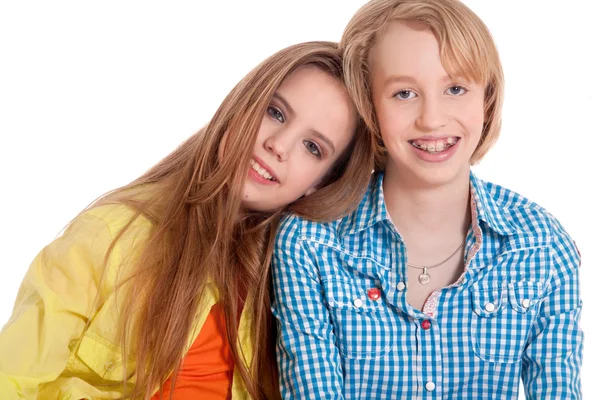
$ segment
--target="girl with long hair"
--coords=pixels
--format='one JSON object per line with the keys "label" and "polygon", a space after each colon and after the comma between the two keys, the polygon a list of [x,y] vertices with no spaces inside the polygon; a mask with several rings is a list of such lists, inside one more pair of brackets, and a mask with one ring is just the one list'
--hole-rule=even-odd
{"label": "girl with long hair", "polygon": [[288,212],[321,221],[338,218],[355,208],[367,186],[372,168],[374,141],[360,119],[342,82],[342,56],[334,42],[309,42],[289,47],[271,56],[243,78],[227,96],[209,123],[154,167],[134,181],[101,197],[74,219],[61,236],[41,251],[24,277],[11,318],[0,333],[0,392],[3,399],[101,399],[140,398],[264,399],[278,397],[270,306],[270,260],[279,216]]}

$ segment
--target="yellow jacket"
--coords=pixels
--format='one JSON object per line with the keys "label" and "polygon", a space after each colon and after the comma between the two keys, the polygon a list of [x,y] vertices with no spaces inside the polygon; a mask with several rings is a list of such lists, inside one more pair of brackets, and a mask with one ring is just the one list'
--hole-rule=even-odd
{"label": "yellow jacket", "polygon": [[[126,269],[138,255],[150,232],[151,222],[140,216],[117,242],[107,264],[107,268],[101,280],[106,252],[113,239],[132,217],[133,211],[121,205],[106,205],[89,210],[77,218],[64,234],[42,250],[32,263],[19,290],[12,316],[0,333],[0,400],[27,399],[72,400],[79,399],[115,399],[123,395],[123,377],[122,354],[117,329],[117,312],[123,299],[114,291],[121,265]],[[198,335],[211,308],[218,300],[218,292],[209,286],[200,302],[186,352]],[[244,308],[239,327],[240,348],[249,360],[252,356],[249,329],[249,313]],[[233,400],[249,399],[238,371],[235,371],[232,392]],[[131,376],[134,366],[134,352],[128,348],[127,376]],[[87,320],[91,319],[89,326],[84,330]]]}

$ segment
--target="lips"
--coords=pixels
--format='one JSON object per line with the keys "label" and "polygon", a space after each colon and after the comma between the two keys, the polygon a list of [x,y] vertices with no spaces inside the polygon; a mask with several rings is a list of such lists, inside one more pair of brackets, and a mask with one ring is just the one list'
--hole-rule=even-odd
{"label": "lips", "polygon": [[250,167],[261,177],[273,182],[279,182],[279,181],[274,172],[261,160],[257,157],[255,157],[250,160]]}

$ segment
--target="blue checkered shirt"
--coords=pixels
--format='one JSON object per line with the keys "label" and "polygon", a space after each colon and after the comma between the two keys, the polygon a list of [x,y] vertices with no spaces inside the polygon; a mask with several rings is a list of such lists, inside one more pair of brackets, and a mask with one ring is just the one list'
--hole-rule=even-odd
{"label": "blue checkered shirt", "polygon": [[528,399],[579,399],[583,335],[579,325],[581,303],[578,283],[580,258],[574,243],[557,220],[541,207],[515,193],[496,185],[481,181],[470,174],[472,223],[467,235],[464,273],[456,283],[432,293],[422,311],[411,308],[406,299],[406,249],[386,210],[382,188],[383,176],[374,175],[370,188],[357,210],[345,218],[329,223],[318,223],[287,215],[280,226],[273,261],[274,299],[272,310],[278,321],[277,353],[282,397],[288,399],[517,399],[521,377]]}

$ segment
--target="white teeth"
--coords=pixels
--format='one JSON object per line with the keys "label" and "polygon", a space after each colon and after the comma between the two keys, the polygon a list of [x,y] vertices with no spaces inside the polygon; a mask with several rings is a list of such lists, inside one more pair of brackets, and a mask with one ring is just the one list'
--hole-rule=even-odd
{"label": "white teeth", "polygon": [[273,180],[273,176],[270,174],[255,161],[251,158],[250,163],[250,164],[253,170],[255,171],[261,176],[267,179],[272,180]]}
{"label": "white teeth", "polygon": [[445,149],[446,145],[443,141],[437,141],[435,145],[435,151],[439,152]]}
{"label": "white teeth", "polygon": [[433,143],[428,143],[427,146],[427,151],[432,152],[436,151],[436,145]]}

